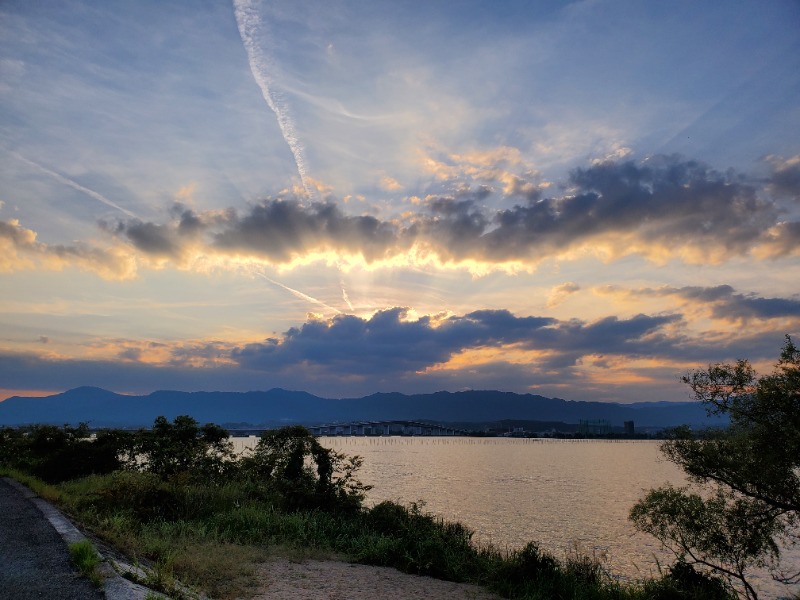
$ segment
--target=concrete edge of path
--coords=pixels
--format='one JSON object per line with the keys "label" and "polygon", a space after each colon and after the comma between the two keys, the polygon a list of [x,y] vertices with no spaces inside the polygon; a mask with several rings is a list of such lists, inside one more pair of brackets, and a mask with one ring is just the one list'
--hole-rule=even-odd
{"label": "concrete edge of path", "polygon": [[[164,595],[124,578],[120,573],[130,573],[140,576],[145,575],[143,571],[134,566],[109,559],[96,550],[101,559],[98,569],[103,580],[103,589],[105,596],[108,600],[145,600],[149,594],[166,599]],[[57,509],[26,486],[10,477],[4,477],[3,480],[7,482],[34,505],[54,528],[64,541],[67,546],[88,538],[79,530]]]}

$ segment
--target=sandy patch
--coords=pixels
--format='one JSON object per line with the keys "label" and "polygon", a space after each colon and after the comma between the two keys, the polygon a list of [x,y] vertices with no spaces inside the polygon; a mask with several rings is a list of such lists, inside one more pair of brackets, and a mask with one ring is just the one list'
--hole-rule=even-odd
{"label": "sandy patch", "polygon": [[499,596],[492,594],[477,586],[447,582],[431,578],[405,574],[393,568],[367,566],[327,560],[305,560],[301,562],[293,562],[286,559],[272,559],[258,567],[258,577],[263,583],[253,600],[376,600],[380,598],[390,597],[394,600],[415,599],[454,600],[498,600]]}

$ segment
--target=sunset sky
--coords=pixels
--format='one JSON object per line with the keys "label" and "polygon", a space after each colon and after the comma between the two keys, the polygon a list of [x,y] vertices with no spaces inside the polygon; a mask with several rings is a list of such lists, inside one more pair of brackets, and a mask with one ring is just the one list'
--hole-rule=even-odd
{"label": "sunset sky", "polygon": [[52,393],[87,384],[118,391],[298,389],[329,397],[359,396],[374,392],[497,389],[579,400],[687,400],[679,375],[711,362],[750,358],[762,372],[772,368],[786,333],[800,337],[800,4],[796,0],[640,1],[263,1],[6,0],[0,4],[0,397]]}

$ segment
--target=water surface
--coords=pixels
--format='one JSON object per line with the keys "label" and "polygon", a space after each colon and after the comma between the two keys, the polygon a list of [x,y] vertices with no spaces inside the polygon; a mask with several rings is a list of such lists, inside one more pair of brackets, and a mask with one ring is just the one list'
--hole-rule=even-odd
{"label": "water surface", "polygon": [[[638,579],[658,575],[658,564],[669,565],[675,560],[654,537],[637,532],[627,517],[631,508],[649,489],[666,484],[683,485],[687,482],[681,469],[661,457],[659,441],[562,440],[446,437],[321,437],[322,445],[350,455],[360,455],[364,460],[359,479],[374,488],[368,493],[368,505],[389,499],[404,504],[423,501],[425,511],[466,525],[475,532],[473,540],[479,544],[492,544],[501,549],[519,549],[532,540],[560,559],[578,550],[601,559],[609,571],[623,579]],[[756,580],[764,598],[773,598],[786,591],[763,575]],[[235,441],[237,449],[255,445],[255,437]],[[792,557],[800,561],[800,552],[795,550]]]}
{"label": "water surface", "polygon": [[532,539],[559,558],[577,548],[602,557],[618,574],[633,577],[648,575],[657,567],[653,555],[664,556],[656,540],[635,531],[628,519],[629,509],[648,489],[666,483],[681,484],[685,482],[682,471],[660,457],[658,442],[625,440],[621,442],[491,438],[383,438],[331,437],[319,439],[322,444],[343,452],[363,456],[362,481],[375,486],[369,495],[369,501],[395,500],[406,503],[424,500],[425,510],[446,518],[460,521],[475,531],[475,541],[510,549],[520,548]]}

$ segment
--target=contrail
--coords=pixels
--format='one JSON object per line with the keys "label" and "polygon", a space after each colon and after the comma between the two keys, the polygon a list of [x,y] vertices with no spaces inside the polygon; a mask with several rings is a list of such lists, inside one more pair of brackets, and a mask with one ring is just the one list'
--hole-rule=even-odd
{"label": "contrail", "polygon": [[316,304],[334,312],[341,314],[340,310],[327,304],[322,301],[312,297],[275,280],[270,278],[260,271],[255,271],[255,273],[274,285],[281,287],[297,297],[311,303]]}
{"label": "contrail", "polygon": [[346,290],[343,282],[340,282],[340,285],[343,299],[349,308],[350,312],[354,311],[354,308],[350,300]]}
{"label": "contrail", "polygon": [[127,215],[132,218],[139,218],[134,213],[120,206],[96,191],[89,189],[66,177],[58,173],[47,168],[42,165],[23,156],[16,152],[12,151],[12,153],[17,159],[49,175],[64,184],[87,195],[96,200]]}
{"label": "contrail", "polygon": [[288,107],[283,99],[271,89],[273,83],[269,69],[271,61],[257,43],[258,35],[262,28],[262,22],[257,11],[253,6],[251,0],[233,0],[234,11],[241,40],[246,51],[251,72],[262,93],[262,97],[275,115],[283,137],[290,149],[305,192],[308,196],[312,196],[312,188],[309,184],[303,146],[298,140]]}

